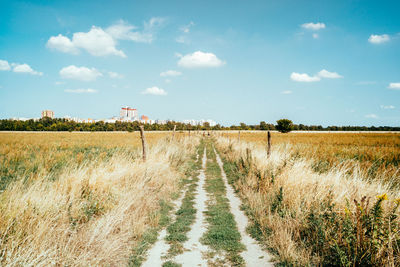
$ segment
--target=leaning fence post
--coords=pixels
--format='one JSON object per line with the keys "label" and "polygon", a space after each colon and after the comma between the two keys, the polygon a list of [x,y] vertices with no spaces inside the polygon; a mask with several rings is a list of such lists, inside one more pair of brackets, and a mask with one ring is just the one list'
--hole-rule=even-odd
{"label": "leaning fence post", "polygon": [[271,135],[269,130],[267,136],[268,141],[267,148],[267,154],[268,158],[270,156],[271,144]]}
{"label": "leaning fence post", "polygon": [[144,127],[142,124],[140,127],[139,125],[141,137],[142,142],[142,146],[143,152],[142,157],[143,161],[146,161],[146,142],[144,132]]}

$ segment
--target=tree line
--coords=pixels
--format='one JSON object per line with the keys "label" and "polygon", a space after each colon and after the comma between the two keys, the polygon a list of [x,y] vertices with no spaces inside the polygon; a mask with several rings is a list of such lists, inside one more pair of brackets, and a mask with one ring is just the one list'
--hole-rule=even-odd
{"label": "tree line", "polygon": [[139,130],[139,126],[144,125],[145,131],[166,131],[173,130],[175,125],[177,131],[188,130],[267,130],[276,130],[287,129],[282,131],[293,130],[307,130],[330,131],[400,131],[400,127],[382,126],[377,127],[373,126],[369,127],[363,126],[332,126],[324,127],[320,125],[312,125],[294,124],[289,120],[290,124],[281,124],[284,126],[289,128],[280,128],[279,120],[276,125],[263,121],[255,125],[248,125],[244,123],[240,123],[239,125],[223,126],[219,124],[212,126],[207,122],[202,125],[193,125],[172,121],[168,121],[166,124],[142,124],[136,121],[132,122],[124,122],[106,123],[102,121],[91,123],[80,123],[65,119],[59,118],[44,118],[37,120],[32,120],[34,119],[24,121],[7,119],[0,120],[0,131],[128,131],[130,132]]}

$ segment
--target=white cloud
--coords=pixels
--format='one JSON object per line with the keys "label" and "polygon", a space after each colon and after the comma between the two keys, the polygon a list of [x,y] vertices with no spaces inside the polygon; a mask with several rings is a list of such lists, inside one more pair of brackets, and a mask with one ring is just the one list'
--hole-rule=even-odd
{"label": "white cloud", "polygon": [[385,34],[381,35],[375,35],[371,34],[368,40],[368,41],[373,44],[379,44],[384,43],[389,41],[390,39],[389,35]]}
{"label": "white cloud", "polygon": [[312,36],[314,39],[318,39],[319,37],[320,36],[316,33],[313,33]]}
{"label": "white cloud", "polygon": [[400,90],[400,83],[390,83],[388,87],[390,89],[396,90]]}
{"label": "white cloud", "polygon": [[13,68],[13,71],[19,73],[29,73],[29,74],[42,76],[43,74],[42,72],[38,72],[33,70],[28,64],[18,64],[14,63],[12,64]]}
{"label": "white cloud", "polygon": [[0,71],[7,71],[11,69],[10,64],[9,65],[8,61],[4,60],[0,60]]}
{"label": "white cloud", "polygon": [[309,22],[311,23],[305,23],[301,25],[304,28],[310,30],[318,30],[323,29],[327,26],[323,23],[319,23],[321,22],[315,23]]}
{"label": "white cloud", "polygon": [[207,53],[200,51],[196,51],[196,52],[182,56],[178,62],[178,65],[182,67],[188,68],[207,67],[219,67],[227,63],[223,61],[218,58],[215,54],[211,53]]}
{"label": "white cloud", "polygon": [[381,105],[381,107],[380,105],[381,109],[395,109],[395,106],[391,105]]}
{"label": "white cloud", "polygon": [[123,75],[115,72],[110,72],[112,71],[108,72],[109,77],[113,78],[114,79],[120,79],[124,77]]}
{"label": "white cloud", "polygon": [[324,78],[328,78],[333,79],[342,78],[344,77],[335,72],[330,72],[324,69],[318,72],[318,76]]}
{"label": "white cloud", "polygon": [[368,114],[364,116],[367,118],[376,119],[379,117],[375,114]]}
{"label": "white cloud", "polygon": [[92,81],[96,80],[97,77],[102,76],[102,75],[97,69],[93,68],[90,69],[86,67],[79,67],[72,65],[70,65],[70,66],[62,68],[59,73],[62,78],[67,79],[72,79],[86,81]]}
{"label": "white cloud", "polygon": [[164,89],[156,87],[156,86],[148,88],[146,90],[141,93],[143,94],[160,95],[167,95],[167,93]]}
{"label": "white cloud", "polygon": [[149,22],[145,22],[142,31],[133,31],[138,28],[122,20],[119,21],[115,24],[110,26],[104,30],[100,27],[92,26],[89,32],[78,32],[74,33],[71,39],[61,34],[50,37],[46,45],[48,48],[57,50],[65,53],[78,54],[81,49],[85,50],[93,56],[101,56],[114,55],[122,57],[127,57],[123,51],[116,48],[117,42],[119,40],[128,40],[138,42],[151,43],[155,37],[155,31],[161,26],[162,26],[165,20],[162,18],[151,18]]}
{"label": "white cloud", "polygon": [[182,75],[182,73],[178,71],[172,70],[167,70],[169,71],[161,72],[160,75],[162,77],[174,77]]}
{"label": "white cloud", "polygon": [[68,89],[64,90],[64,92],[71,93],[79,93],[77,94],[86,93],[97,93],[98,91],[94,89],[89,88],[87,89]]}
{"label": "white cloud", "polygon": [[137,27],[129,24],[122,20],[119,21],[115,24],[107,28],[106,31],[108,33],[114,38],[118,40],[128,40],[136,42],[151,43],[154,39],[154,29],[162,24],[163,20],[159,20],[154,18],[149,21],[149,23],[145,23],[144,30],[142,31],[132,31],[137,29]]}
{"label": "white cloud", "polygon": [[58,50],[64,53],[77,54],[79,53],[79,50],[75,45],[69,38],[60,34],[57,36],[51,36],[46,45],[48,48]]}
{"label": "white cloud", "polygon": [[180,30],[184,33],[188,33],[190,32],[190,28],[195,25],[194,22],[191,21],[190,23],[186,25],[181,27]]}
{"label": "white cloud", "polygon": [[305,73],[301,74],[300,73],[292,72],[290,76],[290,77],[293,81],[302,82],[313,82],[320,81],[320,77],[316,76],[309,76],[309,75]]}
{"label": "white cloud", "polygon": [[292,94],[292,91],[288,90],[283,91],[280,93],[284,94],[288,95],[286,94]]}
{"label": "white cloud", "polygon": [[60,34],[54,38],[54,36],[49,39],[47,43],[47,47],[66,53],[77,54],[79,53],[79,49],[84,49],[89,53],[94,56],[101,56],[114,55],[122,57],[126,57],[123,51],[116,49],[116,42],[112,36],[104,31],[101,27],[92,26],[91,30],[88,32],[78,32],[73,34],[72,41],[67,37]]}

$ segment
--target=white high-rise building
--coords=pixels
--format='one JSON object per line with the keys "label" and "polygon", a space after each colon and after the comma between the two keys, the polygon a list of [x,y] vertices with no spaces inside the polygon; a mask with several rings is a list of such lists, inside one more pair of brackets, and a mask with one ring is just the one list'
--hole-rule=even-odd
{"label": "white high-rise building", "polygon": [[122,107],[120,112],[120,116],[122,120],[137,120],[138,118],[138,114],[136,109],[126,106],[127,107]]}

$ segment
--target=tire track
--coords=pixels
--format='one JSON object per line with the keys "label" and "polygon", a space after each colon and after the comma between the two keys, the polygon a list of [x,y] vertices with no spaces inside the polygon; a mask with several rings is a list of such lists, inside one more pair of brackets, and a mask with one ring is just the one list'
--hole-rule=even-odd
{"label": "tire track", "polygon": [[247,234],[246,229],[248,225],[248,219],[244,212],[240,209],[241,203],[240,199],[236,196],[234,191],[232,187],[228,184],[226,174],[223,168],[223,162],[214,147],[217,162],[221,170],[222,177],[226,188],[227,195],[230,205],[231,211],[234,216],[236,222],[241,236],[242,243],[246,246],[247,250],[243,251],[241,255],[245,261],[246,266],[250,267],[271,266],[275,266],[271,261],[271,256],[267,252],[263,251],[259,245],[256,240],[255,240]]}

